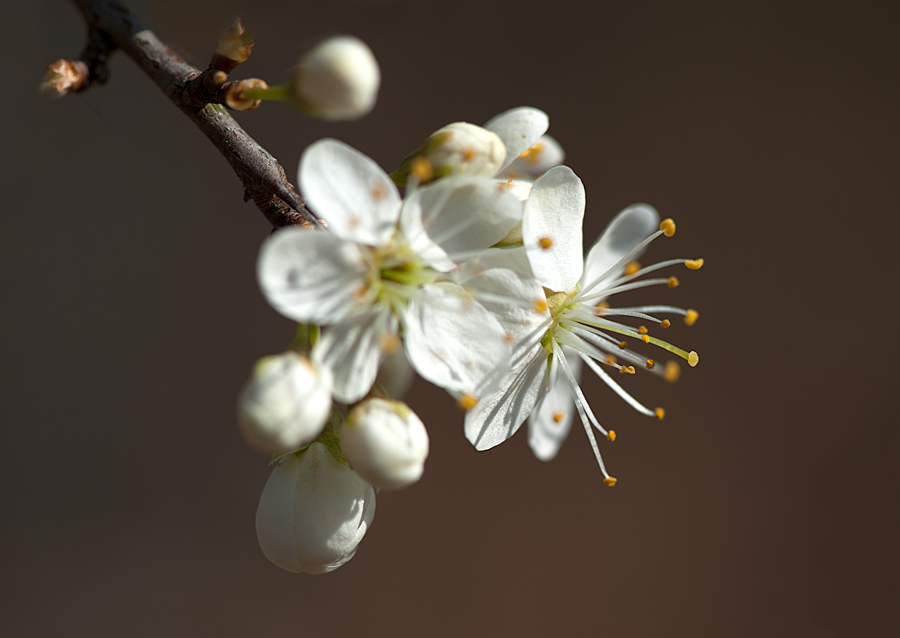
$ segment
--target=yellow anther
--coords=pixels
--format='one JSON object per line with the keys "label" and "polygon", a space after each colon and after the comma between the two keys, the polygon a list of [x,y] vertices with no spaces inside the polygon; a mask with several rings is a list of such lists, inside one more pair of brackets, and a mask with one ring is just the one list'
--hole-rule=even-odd
{"label": "yellow anther", "polygon": [[552,247],[554,241],[549,237],[543,237],[538,240],[538,243],[541,249],[546,250]]}
{"label": "yellow anther", "polygon": [[695,367],[699,362],[699,356],[696,351],[691,351],[688,356],[688,363],[691,367]]}
{"label": "yellow anther", "polygon": [[665,416],[665,411],[662,407],[659,407],[655,408],[655,414],[659,420],[663,420]]}
{"label": "yellow anther", "polygon": [[642,341],[645,343],[650,343],[650,336],[646,334],[645,333],[642,337]]}
{"label": "yellow anther", "polygon": [[371,195],[374,201],[379,201],[387,196],[388,192],[384,185],[380,184],[376,184],[371,191]]}
{"label": "yellow anther", "polygon": [[645,364],[648,370],[649,369],[653,369],[655,366],[655,361],[652,359],[647,359]]}
{"label": "yellow anther", "polygon": [[607,440],[611,442],[614,442],[616,438],[616,434],[614,430],[609,430],[608,434],[607,435]]}
{"label": "yellow anther", "polygon": [[561,411],[557,411],[553,413],[552,418],[555,424],[556,423],[560,423],[565,417],[565,412]]}
{"label": "yellow anther", "polygon": [[624,350],[625,349],[627,348],[627,342],[625,341],[621,341],[618,345],[619,348]]}
{"label": "yellow anther", "polygon": [[519,157],[523,159],[527,158],[529,164],[534,164],[538,161],[539,157],[542,152],[544,148],[544,143],[538,142],[521,154]]}
{"label": "yellow anther", "polygon": [[664,375],[665,379],[670,382],[675,382],[680,378],[681,374],[681,369],[679,364],[675,360],[671,360],[666,363],[666,367]]}
{"label": "yellow anther", "polygon": [[630,261],[625,265],[624,269],[624,273],[627,277],[635,274],[640,270],[640,266],[639,262],[635,261]]}
{"label": "yellow anther", "polygon": [[605,301],[602,301],[595,305],[595,314],[602,315],[605,311],[609,309],[610,307],[609,303]]}
{"label": "yellow anther", "polygon": [[617,360],[617,359],[614,355],[610,354],[608,354],[606,358],[606,363],[611,366],[616,364]]}
{"label": "yellow anther", "polygon": [[671,237],[675,234],[676,228],[675,222],[671,218],[667,218],[660,223],[659,229],[663,231],[666,237]]}
{"label": "yellow anther", "polygon": [[379,344],[384,354],[389,355],[394,354],[399,348],[401,344],[401,341],[397,334],[389,332],[381,334]]}
{"label": "yellow anther", "polygon": [[699,316],[699,314],[696,310],[688,309],[684,321],[688,326],[692,326],[697,320]]}
{"label": "yellow anther", "polygon": [[649,332],[646,326],[641,325],[638,329],[638,333],[641,335],[645,335]]}
{"label": "yellow anther", "polygon": [[478,403],[478,399],[474,396],[468,393],[464,393],[459,397],[457,401],[457,405],[460,409],[464,411],[468,411],[475,407]]}
{"label": "yellow anther", "polygon": [[464,151],[463,156],[463,160],[466,162],[470,162],[475,156],[475,151],[472,149],[468,149]]}
{"label": "yellow anther", "polygon": [[667,279],[667,284],[669,288],[673,289],[679,286],[680,284],[679,280],[674,276],[672,276]]}
{"label": "yellow anther", "polygon": [[535,299],[534,306],[534,312],[541,314],[548,310],[548,305],[546,301],[539,299]]}
{"label": "yellow anther", "polygon": [[617,479],[613,477],[608,477],[604,479],[604,484],[607,486],[611,487],[615,485],[617,481]]}
{"label": "yellow anther", "polygon": [[635,375],[636,373],[634,366],[628,366],[627,371],[628,374]]}
{"label": "yellow anther", "polygon": [[665,319],[660,322],[660,327],[664,329],[666,329],[671,326],[671,322],[667,319]]}
{"label": "yellow anther", "polygon": [[698,270],[704,265],[704,260],[702,258],[694,260],[685,260],[685,266],[692,270]]}
{"label": "yellow anther", "polygon": [[410,174],[415,177],[419,184],[423,184],[432,180],[434,172],[433,167],[429,160],[424,157],[417,157],[411,162],[410,169]]}
{"label": "yellow anther", "polygon": [[626,366],[622,365],[624,366],[620,366],[619,370],[621,374],[629,374],[633,375],[636,374],[636,369],[632,366]]}

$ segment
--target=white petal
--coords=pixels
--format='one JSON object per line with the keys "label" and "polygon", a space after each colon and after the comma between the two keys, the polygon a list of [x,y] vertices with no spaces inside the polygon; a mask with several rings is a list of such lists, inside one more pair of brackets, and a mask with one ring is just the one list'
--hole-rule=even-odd
{"label": "white petal", "polygon": [[582,182],[569,167],[562,166],[551,169],[537,180],[525,205],[523,221],[523,242],[535,277],[546,287],[556,292],[572,293],[581,276],[583,267],[582,228],[585,205],[585,192]]}
{"label": "white petal", "polygon": [[475,251],[484,250],[503,239],[522,217],[522,203],[505,188],[490,180],[461,176],[442,179],[430,186],[417,189],[404,203],[401,215],[401,228],[412,249],[435,268],[442,271],[448,271]]}
{"label": "white petal", "polygon": [[524,246],[507,248],[491,248],[464,262],[456,272],[461,281],[479,276],[488,270],[495,268],[501,268],[513,270],[527,276],[533,276]]}
{"label": "white petal", "polygon": [[384,358],[377,374],[376,383],[382,386],[389,395],[396,399],[402,399],[409,388],[415,375],[403,349],[399,348]]}
{"label": "white petal", "polygon": [[523,176],[538,176],[555,166],[562,165],[565,159],[565,154],[559,143],[549,135],[543,135],[529,150],[527,157],[519,157],[504,171],[504,175],[514,179]]}
{"label": "white petal", "polygon": [[424,285],[410,303],[403,317],[405,332],[404,344],[409,361],[423,378],[449,391],[466,393],[479,397],[493,390],[503,381],[509,369],[510,347],[506,340],[506,333],[496,319],[468,293],[460,287],[449,283]]}
{"label": "white petal", "polygon": [[366,296],[359,294],[365,289],[367,270],[360,247],[328,233],[289,228],[274,233],[263,245],[257,264],[257,273],[259,284],[268,302],[283,315],[301,323],[330,324],[340,320],[362,302],[366,302]]}
{"label": "white petal", "polygon": [[334,397],[345,403],[356,402],[368,392],[374,382],[380,362],[384,355],[383,348],[386,336],[397,331],[389,309],[380,309],[374,312],[367,313],[352,317],[323,331],[321,338],[312,351],[313,362],[332,371],[334,379]]}
{"label": "white petal", "polygon": [[342,142],[331,139],[323,139],[307,147],[301,159],[298,177],[301,191],[312,211],[328,223],[330,229],[335,235],[359,243],[376,246],[384,245],[389,241],[394,232],[399,215],[401,200],[396,187],[384,171],[370,158]]}
{"label": "white petal", "polygon": [[496,133],[503,141],[506,148],[506,158],[500,170],[501,172],[505,169],[517,158],[534,144],[549,128],[549,118],[543,111],[530,107],[519,107],[507,111],[496,116],[487,122],[483,127]]}
{"label": "white petal", "polygon": [[538,344],[523,359],[520,365],[513,369],[501,388],[492,394],[485,396],[466,414],[465,423],[466,438],[480,451],[486,450],[499,444],[511,437],[526,419],[537,403],[543,388],[548,352]]}
{"label": "white petal", "polygon": [[[528,443],[537,458],[544,461],[548,461],[555,457],[562,443],[570,431],[575,409],[570,388],[564,377],[559,371],[557,366],[553,366],[548,379],[549,389],[538,408],[532,412],[528,419]],[[582,363],[580,358],[574,350],[564,347],[565,356],[576,379],[580,377]]]}
{"label": "white petal", "polygon": [[[585,283],[592,282],[602,275],[650,235],[659,228],[659,216],[654,207],[644,204],[635,204],[621,211],[609,224],[589,252],[585,264],[585,270],[582,278]],[[610,273],[615,276],[621,273]],[[633,257],[638,258],[640,252]]]}
{"label": "white petal", "polygon": [[473,291],[481,304],[498,320],[505,331],[507,340],[512,345],[511,366],[517,366],[526,352],[532,352],[534,345],[539,344],[551,323],[551,315],[547,307],[545,294],[539,282],[527,275],[509,269],[495,268],[480,273],[460,283]]}

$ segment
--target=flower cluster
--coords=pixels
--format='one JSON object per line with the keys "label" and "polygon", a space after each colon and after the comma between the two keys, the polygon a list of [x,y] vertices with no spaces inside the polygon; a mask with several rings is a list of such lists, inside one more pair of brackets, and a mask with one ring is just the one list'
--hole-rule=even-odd
{"label": "flower cluster", "polygon": [[324,139],[307,148],[300,159],[299,185],[308,205],[329,230],[280,229],[263,244],[258,263],[259,286],[272,307],[298,324],[298,336],[290,352],[260,360],[239,401],[239,424],[249,444],[274,454],[274,469],[261,497],[256,528],[265,556],[286,570],[314,573],[331,571],[351,559],[374,516],[377,489],[400,489],[420,479],[428,452],[428,434],[411,407],[399,401],[412,371],[448,392],[464,412],[464,434],[481,451],[507,440],[527,421],[529,443],[538,459],[553,459],[578,414],[607,485],[616,483],[605,468],[594,431],[612,442],[616,433],[601,426],[578,383],[585,365],[641,414],[662,419],[664,412],[633,399],[612,374],[634,375],[639,367],[674,381],[681,369],[672,361],[659,364],[638,350],[653,345],[696,366],[698,357],[659,338],[671,315],[681,315],[690,326],[698,313],[668,305],[616,307],[610,301],[619,293],[655,285],[676,288],[677,278],[644,276],[675,265],[698,269],[703,260],[671,259],[641,269],[636,260],[654,239],[673,236],[676,225],[645,204],[631,206],[618,214],[584,257],[581,237],[586,195],[580,178],[564,165],[561,146],[545,134],[550,123],[545,113],[525,106],[501,114],[482,127],[460,121],[440,128],[389,175],[371,159],[337,140]]}

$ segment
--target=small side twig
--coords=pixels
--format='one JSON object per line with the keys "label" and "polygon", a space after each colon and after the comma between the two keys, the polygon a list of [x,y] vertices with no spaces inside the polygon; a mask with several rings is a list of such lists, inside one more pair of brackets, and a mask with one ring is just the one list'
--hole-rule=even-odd
{"label": "small side twig", "polygon": [[232,69],[237,65],[223,62],[217,54],[206,71],[202,72],[188,64],[162,43],[153,32],[145,28],[129,10],[116,0],[73,0],[84,16],[88,27],[88,42],[79,59],[70,62],[75,74],[84,74],[75,90],[84,90],[94,82],[102,84],[109,76],[107,62],[112,52],[118,48],[132,58],[174,104],[180,108],[210,140],[223,155],[242,182],[247,200],[251,199],[275,228],[290,225],[321,227],[321,223],[307,208],[289,180],[279,162],[242,129],[221,104],[235,83],[227,82],[226,66]]}

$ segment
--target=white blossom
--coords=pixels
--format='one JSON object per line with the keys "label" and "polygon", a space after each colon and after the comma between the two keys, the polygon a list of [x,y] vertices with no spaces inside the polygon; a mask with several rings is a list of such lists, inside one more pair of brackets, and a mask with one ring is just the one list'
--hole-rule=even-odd
{"label": "white blossom", "polygon": [[[577,381],[578,358],[641,414],[663,418],[662,408],[650,410],[632,397],[604,370],[604,367],[624,374],[635,374],[635,364],[668,378],[674,375],[672,366],[656,366],[655,361],[639,355],[622,339],[622,336],[658,346],[685,359],[693,367],[699,361],[696,353],[684,351],[650,334],[645,325],[635,328],[615,321],[615,316],[641,320],[665,329],[670,323],[648,313],[684,314],[687,323],[693,323],[696,312],[666,305],[610,308],[606,302],[607,297],[621,292],[653,285],[678,286],[676,277],[635,281],[637,277],[668,266],[685,265],[692,270],[702,266],[702,260],[669,260],[640,270],[630,265],[652,239],[674,233],[674,222],[666,220],[660,224],[656,210],[646,205],[636,205],[623,210],[611,223],[582,262],[582,222],[586,197],[580,180],[568,167],[551,168],[535,184],[526,203],[522,228],[524,250],[531,273],[546,294],[547,313],[513,317],[508,306],[486,304],[498,317],[505,328],[518,336],[513,351],[512,369],[505,385],[484,399],[466,415],[466,435],[478,450],[488,449],[508,439],[531,414],[530,444],[539,458],[552,459],[564,438],[573,405],[583,424],[608,485],[616,481],[607,474],[592,429],[613,440],[616,433],[604,429],[590,409]],[[533,295],[533,285],[527,283],[527,274],[521,274],[522,286],[532,286],[525,294]]]}
{"label": "white blossom", "polygon": [[238,420],[242,434],[250,445],[263,452],[274,453],[302,447],[316,438],[322,430],[331,410],[331,374],[326,370],[317,369],[306,356],[290,351],[282,354],[261,359],[254,367],[252,376],[240,394],[238,405]]}
{"label": "white blossom", "polygon": [[347,404],[360,400],[371,387],[381,361],[402,343],[412,366],[427,380],[457,394],[479,397],[500,383],[508,370],[509,347],[503,327],[466,289],[445,280],[458,263],[500,241],[520,219],[522,202],[489,180],[463,176],[449,178],[415,190],[403,201],[389,177],[370,158],[335,140],[321,140],[305,150],[299,170],[299,185],[311,209],[329,224],[330,233],[288,229],[277,232],[263,245],[258,264],[259,283],[268,301],[284,315],[299,322],[327,326],[312,352],[313,361],[334,372],[334,396]]}
{"label": "white blossom", "polygon": [[358,404],[351,410],[339,433],[344,454],[357,473],[377,488],[394,489],[405,487],[419,480],[424,470],[424,465],[429,449],[429,439],[423,423],[405,403],[379,398],[369,398]]}
{"label": "white blossom", "polygon": [[329,120],[353,120],[361,118],[372,110],[375,104],[380,83],[380,72],[378,64],[371,50],[364,42],[353,36],[336,36],[322,42],[302,57],[295,71],[291,86],[292,100],[302,109],[318,117]]}
{"label": "white blossom", "polygon": [[315,441],[305,450],[284,456],[273,470],[261,496],[256,518],[257,536],[264,555],[276,565],[288,571],[316,574],[333,571],[351,559],[372,522],[375,511],[375,489],[353,470],[332,455],[324,444]]}

